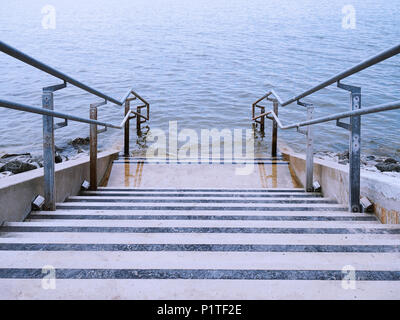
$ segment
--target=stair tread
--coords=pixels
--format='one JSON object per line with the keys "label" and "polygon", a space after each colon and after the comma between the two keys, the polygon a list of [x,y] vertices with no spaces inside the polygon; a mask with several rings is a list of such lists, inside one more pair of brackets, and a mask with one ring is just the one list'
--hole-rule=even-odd
{"label": "stair tread", "polygon": [[195,299],[200,300],[223,299],[237,300],[248,299],[368,299],[397,299],[400,295],[400,281],[357,281],[356,290],[344,290],[340,281],[306,280],[206,280],[177,280],[165,279],[161,282],[159,279],[147,280],[119,279],[94,279],[74,281],[58,279],[56,290],[43,290],[41,281],[24,279],[0,279],[0,299],[9,299],[59,299],[71,298],[80,299],[129,299],[160,299],[164,300],[179,299]]}
{"label": "stair tread", "polygon": [[[203,203],[190,203],[186,204],[178,202],[171,202],[171,203],[160,205],[157,203],[141,203],[140,206],[133,206],[137,208],[144,207],[151,207],[155,205],[159,206],[161,208],[170,206],[185,207],[199,207],[206,206],[210,207],[214,206],[222,209],[227,208],[233,207],[254,208],[258,207],[263,208],[263,207],[270,208],[286,208],[304,208],[302,207],[311,208],[315,207],[330,208],[334,209],[337,208],[342,208],[347,209],[346,207],[340,204],[332,203],[307,203],[302,205],[289,203],[290,204],[280,203],[266,203],[268,206],[262,203],[255,203],[249,204],[244,207],[239,203],[233,203],[228,206],[223,203],[209,203],[211,204]],[[132,206],[132,203],[128,202],[103,202],[100,201],[96,202],[71,202],[57,203],[56,206],[60,208],[71,207],[75,207],[104,206],[115,207],[128,206]],[[297,210],[301,212],[301,209]]]}
{"label": "stair tread", "polygon": [[246,220],[162,220],[43,220],[39,221],[38,220],[26,222],[12,222],[4,223],[4,227],[17,226],[21,227],[38,226],[82,226],[89,227],[93,226],[114,227],[208,227],[212,228],[216,227],[257,228],[271,227],[280,228],[359,228],[386,229],[400,229],[400,226],[388,225],[383,225],[375,221],[348,221],[344,222],[332,221],[268,221],[258,220],[254,221]]}
{"label": "stair tread", "polygon": [[120,190],[125,191],[141,191],[145,192],[152,191],[168,192],[172,191],[189,192],[305,192],[304,188],[141,188],[123,187],[117,186],[119,187],[98,187],[98,190],[103,191],[116,191]]}
{"label": "stair tread", "polygon": [[255,212],[250,210],[246,211],[214,210],[203,211],[199,210],[186,210],[188,211],[181,210],[178,211],[174,210],[163,210],[155,214],[153,210],[143,210],[139,211],[125,210],[119,210],[117,213],[111,210],[93,209],[86,209],[84,208],[78,211],[74,209],[73,210],[60,208],[55,211],[36,211],[31,213],[30,217],[43,215],[44,216],[72,215],[85,216],[93,215],[116,216],[122,215],[129,216],[175,216],[233,216],[274,217],[278,216],[287,217],[333,217],[356,218],[367,218],[376,220],[376,216],[368,214],[344,212],[340,210],[336,211],[332,210],[320,211],[281,211]]}
{"label": "stair tread", "polygon": [[45,265],[51,265],[57,268],[92,269],[209,269],[286,270],[340,270],[347,265],[351,265],[357,270],[375,270],[400,271],[400,265],[398,261],[400,253],[349,253],[337,252],[333,253],[319,252],[306,253],[302,252],[178,252],[171,251],[167,252],[144,252],[138,251],[132,252],[76,251],[66,253],[62,251],[24,251],[23,255],[18,251],[6,251],[1,253],[4,258],[0,260],[0,268],[41,268]]}
{"label": "stair tread", "polygon": [[202,197],[227,197],[232,198],[241,197],[260,198],[267,197],[265,198],[274,197],[322,197],[321,193],[297,192],[263,192],[265,193],[257,192],[195,192],[191,191],[183,192],[174,192],[140,191],[117,191],[102,190],[98,191],[85,191],[80,194],[80,196],[117,196],[156,197],[191,197],[195,198]]}
{"label": "stair tread", "polygon": [[143,244],[150,243],[156,244],[160,243],[183,244],[249,244],[300,245],[300,244],[315,245],[399,245],[399,234],[304,234],[299,233],[295,234],[283,234],[263,233],[249,234],[239,233],[235,234],[213,233],[116,233],[98,232],[99,233],[88,232],[0,232],[0,243],[124,243],[128,244],[143,243]]}
{"label": "stair tread", "polygon": [[[316,197],[303,198],[301,197],[291,196],[290,198],[277,196],[275,197],[269,197],[264,199],[260,199],[260,197],[253,197],[251,196],[241,197],[238,199],[232,199],[232,197],[217,197],[209,196],[204,199],[194,196],[186,196],[183,200],[208,200],[206,201],[213,200],[219,201],[218,200],[232,201],[241,200],[239,201],[248,200],[266,201],[277,200],[288,201],[292,200],[309,201],[311,200],[316,201],[320,201],[333,200],[332,198]],[[138,200],[136,201],[145,200],[156,200],[160,199],[175,200],[181,201],[183,197],[175,196],[143,196],[139,198],[134,196],[127,195],[121,196],[99,195],[79,195],[67,197],[67,200],[74,199],[88,199],[103,200],[107,199],[126,200]]]}
{"label": "stair tread", "polygon": [[79,201],[84,202],[125,202],[148,203],[224,203],[230,204],[239,203],[272,203],[276,202],[285,203],[337,203],[334,199],[318,197],[299,198],[295,197],[288,198],[282,197],[274,197],[259,199],[261,198],[243,197],[239,198],[219,197],[209,197],[205,198],[191,197],[159,197],[161,196],[153,197],[146,197],[118,196],[106,196],[108,195],[96,196],[85,195],[81,196],[71,196],[66,199],[66,203]]}

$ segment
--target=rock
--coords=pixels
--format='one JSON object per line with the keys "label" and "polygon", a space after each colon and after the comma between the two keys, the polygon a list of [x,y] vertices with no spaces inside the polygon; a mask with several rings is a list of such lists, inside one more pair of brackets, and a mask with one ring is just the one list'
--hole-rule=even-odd
{"label": "rock", "polygon": [[37,168],[40,168],[41,167],[39,163],[40,162],[32,161],[27,162],[33,165]]}
{"label": "rock", "polygon": [[372,155],[368,156],[365,158],[367,161],[371,161],[376,159],[376,157]]}
{"label": "rock", "polygon": [[393,164],[398,163],[398,161],[392,158],[388,158],[386,159],[385,159],[384,163]]}
{"label": "rock", "polygon": [[24,153],[22,154],[5,154],[0,158],[3,159],[9,158],[11,157],[15,157],[24,156],[31,157],[31,154],[29,153]]}
{"label": "rock", "polygon": [[63,161],[62,157],[58,154],[56,154],[55,157],[55,163],[61,163]]}
{"label": "rock", "polygon": [[0,178],[3,178],[13,175],[13,173],[9,171],[3,171],[5,172],[0,172]]}
{"label": "rock", "polygon": [[89,137],[85,138],[81,138],[79,137],[73,140],[68,143],[69,144],[75,147],[82,145],[89,145],[90,143],[90,139]]}
{"label": "rock", "polygon": [[382,172],[400,172],[400,164],[396,163],[378,163],[376,166],[376,168],[380,170]]}
{"label": "rock", "polygon": [[59,162],[64,162],[69,160],[70,159],[66,156],[62,155],[60,155],[61,161]]}
{"label": "rock", "polygon": [[10,171],[11,172],[14,174],[16,174],[28,171],[33,170],[37,168],[36,166],[30,163],[21,161],[19,160],[14,160],[7,163],[0,168],[0,172]]}
{"label": "rock", "polygon": [[339,158],[339,160],[344,160],[349,159],[349,151],[345,151],[341,153],[339,153],[337,154]]}

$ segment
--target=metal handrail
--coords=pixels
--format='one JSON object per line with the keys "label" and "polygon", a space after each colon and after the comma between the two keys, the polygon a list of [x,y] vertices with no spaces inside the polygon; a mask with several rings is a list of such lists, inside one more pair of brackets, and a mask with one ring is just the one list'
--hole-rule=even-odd
{"label": "metal handrail", "polygon": [[[103,103],[98,104],[98,106],[106,104],[109,101],[121,106],[125,103],[125,116],[121,126],[116,126],[111,124],[107,125],[104,125],[105,129],[109,127],[121,129],[119,128],[129,120],[136,117],[145,119],[142,121],[137,121],[137,132],[140,133],[140,124],[149,120],[149,103],[132,89],[134,88],[129,89],[122,99],[118,100],[90,87],[67,75],[24,53],[1,41],[0,42],[0,50],[5,53],[21,61],[60,79],[64,81],[64,84],[43,88],[43,91],[53,92],[66,87],[67,83],[69,83],[101,98],[105,100]],[[69,119],[76,121],[91,123],[87,121],[82,121],[84,118],[69,115],[55,112],[46,113],[36,109],[35,107],[25,106],[21,109],[22,104],[14,104],[14,109],[17,109],[25,111],[48,115],[53,114],[56,118],[55,114],[64,116],[60,118]],[[130,109],[130,101],[136,99],[136,98],[142,101],[147,109],[147,115],[145,116],[140,113],[141,106],[138,107],[136,112]],[[56,129],[66,126],[67,122],[60,124]],[[9,107],[14,103],[4,100]],[[125,141],[129,146],[129,139]],[[134,98],[128,98],[132,94]],[[130,148],[127,145],[125,151]],[[128,126],[125,130],[129,130]]]}
{"label": "metal handrail", "polygon": [[130,111],[134,114],[139,117],[143,118],[148,121],[149,119],[149,103],[143,98],[138,94],[135,91],[131,90],[131,92],[135,97],[136,98],[143,102],[144,104],[143,106],[139,106],[136,108],[140,109],[138,111],[142,108],[145,107],[147,112],[146,115],[147,116],[142,115],[140,112],[136,112],[132,110]]}
{"label": "metal handrail", "polygon": [[383,104],[371,107],[345,112],[338,113],[323,117],[317,118],[310,120],[291,124],[284,126],[278,116],[272,110],[262,114],[252,119],[255,120],[264,116],[271,115],[277,123],[280,129],[284,130],[296,128],[318,124],[331,121],[336,120],[357,116],[380,112],[398,109],[400,109],[400,100],[392,102]]}
{"label": "metal handrail", "polygon": [[[361,174],[360,170],[361,130],[361,116],[391,110],[400,109],[400,100],[361,109],[360,106],[361,99],[360,88],[341,85],[351,91],[351,111],[337,113],[326,116],[313,119],[314,106],[311,104],[300,103],[307,108],[307,120],[305,121],[283,125],[278,116],[278,102],[274,100],[274,110],[264,111],[265,107],[260,107],[263,113],[257,116],[253,116],[253,121],[261,124],[262,131],[264,128],[264,119],[266,118],[273,121],[272,146],[272,154],[276,156],[277,142],[277,128],[284,130],[296,128],[299,133],[305,134],[307,138],[306,147],[306,180],[305,187],[307,191],[314,191],[313,176],[313,159],[314,155],[313,146],[312,126],[318,124],[336,120],[336,126],[349,130],[349,209],[353,212],[360,212],[360,181]],[[339,119],[350,118],[350,123],[341,122]],[[300,127],[307,127],[306,131],[300,130]]]}
{"label": "metal handrail", "polygon": [[80,117],[72,115],[51,110],[22,104],[0,99],[0,106],[3,107],[16,110],[38,114],[50,116],[57,118],[65,119],[83,123],[92,124],[112,128],[119,129],[123,128],[131,113],[135,113],[132,111],[126,114],[120,125],[116,125],[109,123]]}
{"label": "metal handrail", "polygon": [[0,51],[1,51],[19,60],[53,76],[73,85],[79,88],[92,94],[121,106],[124,102],[126,98],[121,101],[114,98],[86,85],[71,77],[65,74],[26,54],[12,47],[1,41],[0,42]]}
{"label": "metal handrail", "polygon": [[308,96],[324,88],[341,80],[361,71],[396,55],[400,53],[400,43],[398,45],[383,51],[361,62],[346,70],[339,73],[315,86],[292,98],[284,101],[278,96],[274,90],[270,90],[265,96],[254,103],[256,104],[268,97],[272,94],[278,100],[279,104],[283,107]]}
{"label": "metal handrail", "polygon": [[[143,106],[138,106],[138,112],[133,111],[130,107],[130,101],[136,99],[137,94],[132,90],[127,96],[131,93],[136,96],[132,98],[125,97],[125,115],[121,123],[117,125],[110,123],[97,120],[97,108],[106,103],[106,101],[90,105],[90,119],[56,111],[44,107],[40,108],[13,102],[6,100],[0,99],[0,107],[3,107],[20,111],[43,115],[43,140],[44,176],[45,184],[44,188],[45,198],[45,205],[44,209],[49,210],[55,210],[55,173],[54,166],[55,162],[54,157],[55,152],[54,137],[54,131],[56,127],[53,122],[53,118],[58,118],[65,119],[65,123],[57,124],[60,127],[66,126],[68,120],[90,124],[90,187],[93,191],[97,189],[97,134],[103,132],[108,128],[125,129],[125,140],[128,136],[124,146],[125,154],[129,153],[129,120],[137,116],[137,132],[140,133],[140,125],[143,121],[140,120],[142,117],[149,121],[149,105],[142,97],[137,97],[146,104]],[[147,106],[147,117],[140,114],[140,109]],[[105,128],[98,131],[97,126],[102,126]]]}
{"label": "metal handrail", "polygon": [[[21,111],[39,114],[43,115],[43,140],[44,192],[45,200],[44,209],[49,210],[55,210],[56,193],[55,186],[55,159],[54,130],[67,126],[69,120],[90,124],[90,189],[97,190],[97,136],[108,128],[125,129],[124,154],[129,155],[129,120],[136,117],[136,126],[138,137],[141,133],[141,124],[149,120],[149,103],[135,92],[132,88],[125,94],[121,100],[116,99],[88,86],[65,74],[0,41],[0,50],[5,53],[21,61],[62,80],[62,84],[44,87],[42,95],[42,108],[35,107],[0,99],[0,107],[4,107]],[[58,90],[65,88],[69,83],[85,91],[104,99],[104,101],[90,104],[90,119],[54,111],[54,98],[53,93]],[[125,110],[124,117],[120,125],[115,125],[107,122],[97,121],[97,115],[98,107],[106,104],[109,101],[120,106],[125,105]],[[132,110],[130,103],[134,99],[138,99],[145,104],[142,106],[136,106],[136,111]],[[61,118],[66,120],[61,123],[54,124],[54,118]],[[140,111],[144,106],[147,110],[146,116],[142,115]],[[105,129],[98,130],[96,126],[103,126]],[[133,97],[129,97],[132,93]]]}
{"label": "metal handrail", "polygon": [[[329,121],[336,120],[336,125],[349,131],[349,207],[352,212],[360,212],[360,190],[361,124],[361,115],[375,113],[389,110],[400,109],[400,101],[396,101],[368,108],[361,109],[361,88],[354,86],[341,83],[341,80],[400,53],[400,44],[383,51],[334,76],[323,82],[284,102],[275,91],[271,90],[262,97],[252,104],[252,120],[260,125],[260,130],[264,136],[265,124],[265,118],[273,121],[272,136],[272,155],[276,157],[277,151],[277,133],[278,127],[283,130],[297,128],[297,131],[307,136],[306,151],[306,191],[313,191],[313,150],[312,125]],[[350,106],[350,111],[333,114],[315,119],[313,119],[314,108],[312,104],[301,102],[300,100],[336,82],[337,87],[350,92],[351,101]],[[284,126],[278,116],[279,106],[286,106],[296,101],[300,105],[307,108],[307,121],[294,123]],[[273,102],[273,110],[265,112],[266,106],[258,104],[265,99]],[[344,118],[350,118],[350,123],[345,123],[338,120]],[[256,116],[255,111],[256,107],[260,109],[260,114]],[[307,131],[302,131],[299,129],[304,126],[307,126]]]}

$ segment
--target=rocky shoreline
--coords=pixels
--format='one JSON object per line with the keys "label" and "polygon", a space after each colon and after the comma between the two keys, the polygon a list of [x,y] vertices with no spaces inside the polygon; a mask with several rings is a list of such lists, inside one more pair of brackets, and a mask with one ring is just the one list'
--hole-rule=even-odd
{"label": "rocky shoreline", "polygon": [[[395,177],[400,177],[400,161],[392,157],[388,157],[371,155],[361,155],[361,168],[365,170],[384,174],[385,175]],[[338,153],[326,151],[316,152],[315,157],[326,160],[334,161],[340,164],[347,165],[349,162],[349,152],[347,151]]]}
{"label": "rocky shoreline", "polygon": [[[36,156],[29,153],[14,154],[0,153],[0,178],[7,177],[16,174],[32,170],[43,167],[43,159],[41,155]],[[361,155],[361,168],[366,170],[383,174],[394,177],[400,177],[400,160],[392,157],[387,157],[371,155]],[[59,163],[79,158],[88,155],[90,142],[89,137],[85,138],[77,138],[68,142],[67,146],[63,147],[56,147],[55,163]],[[333,161],[343,165],[347,165],[349,161],[349,151],[340,152],[320,151],[315,153],[315,157],[325,160]]]}
{"label": "rocky shoreline", "polygon": [[[0,178],[6,177],[20,173],[43,167],[43,157],[40,155],[33,155],[30,153],[24,153],[16,154],[4,153],[0,155]],[[67,146],[63,147],[56,147],[55,163],[59,163],[79,158],[88,154],[89,150],[89,138],[76,138],[76,139],[69,141]]]}

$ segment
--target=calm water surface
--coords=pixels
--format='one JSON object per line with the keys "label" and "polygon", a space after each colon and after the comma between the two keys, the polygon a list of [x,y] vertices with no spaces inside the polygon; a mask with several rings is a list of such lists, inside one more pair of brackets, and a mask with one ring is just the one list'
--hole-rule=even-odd
{"label": "calm water surface", "polygon": [[[342,8],[349,1],[229,0],[142,0],[108,1],[103,0],[63,1],[0,0],[0,39],[5,42],[118,99],[132,86],[151,103],[151,128],[168,128],[168,121],[177,119],[179,129],[224,128],[251,128],[250,115],[250,104],[272,87],[286,100],[332,75],[366,58],[398,43],[400,38],[400,1],[351,0],[356,12],[356,29],[342,29]],[[41,87],[60,83],[56,79],[0,53],[0,98],[41,107]],[[365,107],[400,99],[400,55],[351,77],[345,83],[362,86],[362,100]],[[41,152],[41,117],[0,108],[0,152]],[[363,152],[400,157],[400,110],[363,117]],[[83,116],[89,116],[89,104],[100,100],[70,85],[56,94],[55,109]],[[316,116],[349,110],[349,95],[333,85],[306,99],[317,107]],[[347,146],[347,133],[331,123],[315,127],[317,150],[343,151]],[[68,127],[56,131],[56,144],[64,147],[71,138],[88,136],[88,126],[72,122]],[[99,109],[99,119],[119,123],[123,114],[123,108],[110,104]],[[56,29],[43,29],[41,10],[48,3],[56,8]],[[294,104],[280,111],[281,117],[288,122],[305,119],[305,110]],[[305,138],[294,130],[279,134],[294,148],[301,150]],[[122,131],[110,130],[100,137],[101,148],[107,148],[122,138]],[[258,148],[268,149],[269,137],[258,141]]]}

